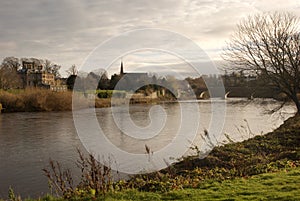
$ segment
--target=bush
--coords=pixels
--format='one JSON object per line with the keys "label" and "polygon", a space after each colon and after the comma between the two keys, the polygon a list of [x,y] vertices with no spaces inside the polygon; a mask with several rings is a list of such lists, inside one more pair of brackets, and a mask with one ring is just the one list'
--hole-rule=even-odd
{"label": "bush", "polygon": [[126,97],[126,93],[125,91],[111,90],[97,90],[97,93],[96,91],[98,98],[113,98],[111,97],[118,98],[124,98]]}
{"label": "bush", "polygon": [[111,98],[113,93],[113,91],[111,90],[98,90],[97,93],[98,98]]}

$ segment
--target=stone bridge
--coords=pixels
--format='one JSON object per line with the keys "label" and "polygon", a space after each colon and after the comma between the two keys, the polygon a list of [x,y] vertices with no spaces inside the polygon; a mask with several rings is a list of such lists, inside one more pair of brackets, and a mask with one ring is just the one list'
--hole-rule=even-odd
{"label": "stone bridge", "polygon": [[279,96],[280,92],[275,87],[269,86],[271,87],[225,87],[225,93],[224,90],[220,87],[211,87],[209,91],[207,88],[200,89],[196,94],[199,99],[207,99],[211,97],[226,98],[232,97],[251,98],[251,99],[256,97],[259,98],[276,98]]}

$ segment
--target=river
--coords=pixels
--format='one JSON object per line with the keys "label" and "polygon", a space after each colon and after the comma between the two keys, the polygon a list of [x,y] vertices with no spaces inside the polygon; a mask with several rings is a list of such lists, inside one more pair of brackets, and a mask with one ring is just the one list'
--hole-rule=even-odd
{"label": "river", "polygon": [[[7,197],[7,193],[10,186],[23,197],[36,197],[49,192],[47,180],[41,169],[48,165],[49,158],[60,161],[63,166],[71,168],[78,175],[75,163],[77,156],[76,147],[85,150],[77,134],[72,112],[48,112],[46,113],[8,113],[0,115],[0,197]],[[218,139],[218,143],[224,143],[229,140],[223,134],[227,133],[232,141],[241,141],[246,139],[255,135],[260,135],[271,131],[278,127],[286,119],[294,114],[295,110],[292,104],[284,107],[278,112],[270,114],[266,112],[272,109],[280,104],[270,99],[257,99],[250,101],[243,99],[229,99],[227,100],[216,100],[218,109],[218,104],[226,106],[226,113],[222,130],[222,135]],[[155,136],[146,143],[154,151],[158,151],[171,142],[175,136],[176,131],[181,125],[182,120],[181,115],[180,105],[189,110],[188,108],[198,107],[201,119],[194,143],[195,145],[200,144],[202,133],[211,126],[212,101],[206,100],[195,102],[186,102],[170,104],[171,103],[159,104],[167,116],[164,128],[159,130],[159,137]],[[107,138],[116,146],[128,152],[135,153],[140,153],[145,152],[145,143],[136,143],[132,137],[125,136],[117,127],[110,108],[100,108],[95,110],[97,118]],[[130,106],[130,118],[124,116],[124,108],[120,107],[114,107],[114,115],[121,120],[122,125],[130,125],[131,120],[140,127],[145,127],[152,121],[158,120],[159,123],[161,116],[160,112],[151,112],[151,121],[149,117],[150,108],[154,105],[145,105],[140,104]],[[191,117],[191,121],[185,121],[184,124],[191,127],[195,125]],[[129,169],[136,165],[132,162],[124,165]],[[190,109],[189,113],[191,114],[196,111]],[[223,118],[216,115],[214,118]],[[88,114],[89,110],[85,113]]]}

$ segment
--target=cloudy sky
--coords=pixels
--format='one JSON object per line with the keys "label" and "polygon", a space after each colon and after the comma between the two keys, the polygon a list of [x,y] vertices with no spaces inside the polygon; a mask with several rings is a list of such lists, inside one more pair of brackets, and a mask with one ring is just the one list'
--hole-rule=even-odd
{"label": "cloudy sky", "polygon": [[[159,0],[155,1],[137,0],[91,0],[87,1],[79,0],[12,0],[0,2],[0,59],[6,56],[46,58],[63,66],[62,73],[73,64],[81,67],[92,51],[106,40],[132,30],[147,28],[154,28],[168,30],[182,35],[192,40],[207,53],[211,59],[218,62],[220,58],[219,53],[233,31],[236,24],[247,15],[265,11],[289,11],[300,16],[300,0],[184,0]],[[160,70],[157,60],[161,61],[160,66],[166,63],[178,63],[178,58],[165,54],[152,54],[147,51],[140,51],[126,55],[121,55],[128,71],[133,70],[139,65],[139,71],[150,65],[156,72]],[[113,66],[119,66],[119,60],[117,59]],[[101,64],[90,64],[97,65],[101,68]]]}

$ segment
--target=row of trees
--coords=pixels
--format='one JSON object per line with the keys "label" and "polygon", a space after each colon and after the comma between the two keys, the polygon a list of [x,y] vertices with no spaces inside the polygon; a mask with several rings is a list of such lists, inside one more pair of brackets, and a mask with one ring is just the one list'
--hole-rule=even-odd
{"label": "row of trees", "polygon": [[150,93],[157,90],[160,90],[162,87],[170,89],[170,91],[176,91],[180,85],[182,85],[181,81],[171,76],[157,78],[155,75],[151,76],[147,76],[147,75],[133,79],[132,77],[125,75],[113,74],[109,79],[106,71],[100,70],[97,72],[81,73],[77,70],[75,66],[73,66],[67,71],[69,75],[66,82],[70,90],[84,91],[97,89],[104,90],[115,90],[113,89],[122,90],[126,90],[126,91],[137,88],[141,91],[146,93]]}

